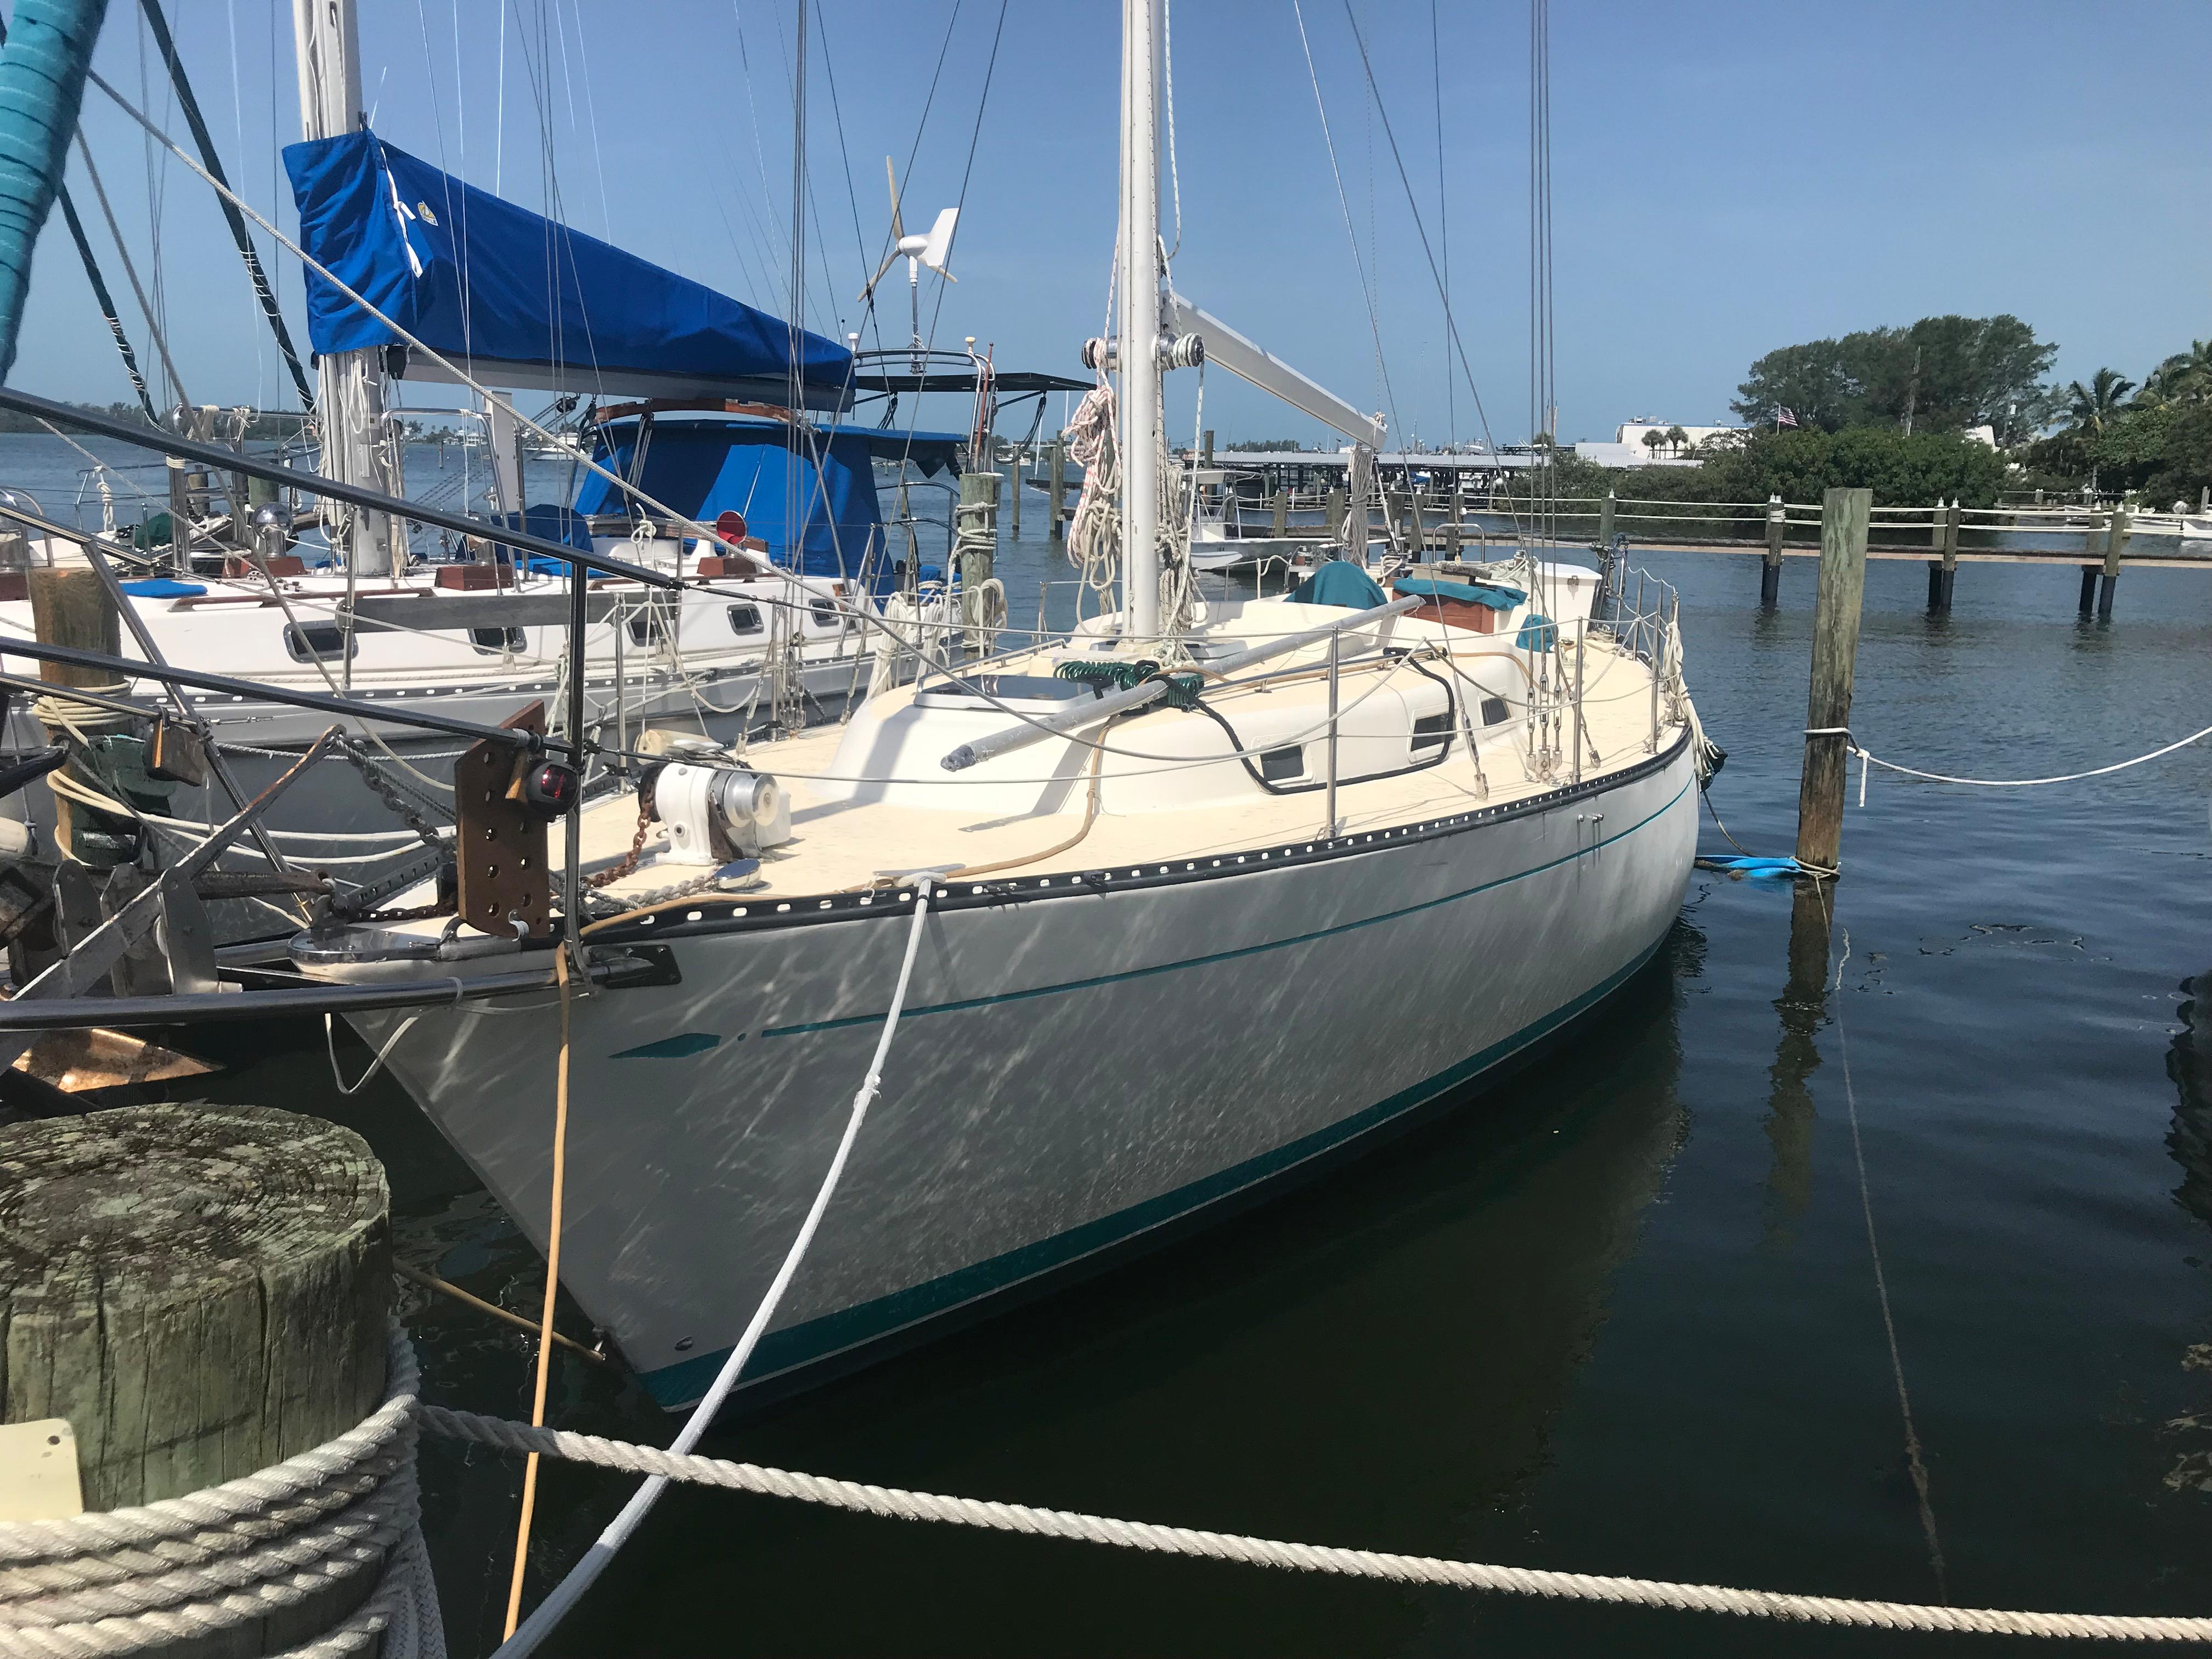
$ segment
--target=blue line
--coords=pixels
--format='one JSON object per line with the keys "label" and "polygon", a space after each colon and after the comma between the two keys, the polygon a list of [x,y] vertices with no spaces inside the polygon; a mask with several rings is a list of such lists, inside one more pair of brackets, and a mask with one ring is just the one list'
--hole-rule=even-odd
{"label": "blue line", "polygon": [[[1472,896],[1553,868],[1626,838],[1671,809],[1692,787],[1687,781],[1677,795],[1643,820],[1613,836],[1547,863],[1457,892],[1366,918],[1271,942],[1054,985],[907,1009],[902,1018],[912,1018],[1081,990],[1236,959],[1316,940],[1406,916]],[[881,1024],[886,1014],[879,1012],[765,1029],[763,1039]]]}

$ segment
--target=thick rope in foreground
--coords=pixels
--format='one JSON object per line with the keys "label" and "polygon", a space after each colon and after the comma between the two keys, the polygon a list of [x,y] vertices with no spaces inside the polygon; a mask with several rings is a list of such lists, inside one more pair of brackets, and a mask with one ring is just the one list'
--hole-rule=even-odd
{"label": "thick rope in foreground", "polygon": [[219,1635],[295,1606],[363,1574],[381,1574],[377,1587],[362,1605],[327,1634],[288,1651],[287,1659],[340,1659],[380,1651],[386,1659],[443,1659],[442,1628],[419,1532],[414,1450],[419,1378],[410,1345],[396,1331],[391,1344],[385,1401],[356,1428],[269,1468],[174,1499],[67,1519],[0,1524],[0,1656],[14,1659],[100,1659]]}
{"label": "thick rope in foreground", "polygon": [[1555,1598],[1886,1629],[2149,1641],[2212,1641],[2212,1618],[2025,1612],[1928,1606],[1746,1589],[1486,1564],[1304,1544],[902,1490],[655,1449],[424,1405],[420,1419],[430,1431],[514,1452],[532,1452],[639,1474],[799,1500],[889,1518],[941,1522],[1281,1569]]}

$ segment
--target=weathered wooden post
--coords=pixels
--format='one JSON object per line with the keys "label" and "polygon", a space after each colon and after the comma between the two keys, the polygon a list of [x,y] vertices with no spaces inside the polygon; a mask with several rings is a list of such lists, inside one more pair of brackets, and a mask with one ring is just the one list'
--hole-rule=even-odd
{"label": "weathered wooden post", "polygon": [[1786,528],[1786,509],[1778,494],[1771,494],[1766,513],[1766,548],[1762,565],[1760,599],[1763,607],[1774,608],[1778,603]]}
{"label": "weathered wooden post", "polygon": [[1286,535],[1288,527],[1289,489],[1286,484],[1279,483],[1272,496],[1273,519],[1273,532],[1275,537],[1281,538]]}
{"label": "weathered wooden post", "polygon": [[[1326,492],[1325,516],[1327,533],[1335,534],[1344,530],[1346,514],[1346,492],[1342,487],[1334,487]],[[1349,531],[1344,532],[1349,543]]]}
{"label": "weathered wooden post", "polygon": [[1963,511],[1958,498],[1954,498],[1947,507],[1939,499],[1936,509],[1940,520],[1936,532],[1939,539],[1938,556],[1929,562],[1929,608],[1931,612],[1947,612],[1950,610],[1956,571]]}
{"label": "weathered wooden post", "polygon": [[1203,431],[1202,447],[1203,465],[1210,468],[1214,465],[1215,434],[1213,429],[1208,428]]}
{"label": "weathered wooden post", "polygon": [[[43,540],[47,562],[32,565],[25,574],[35,638],[42,642],[120,656],[120,619],[109,591],[80,545],[51,535]],[[54,796],[58,849],[70,857],[102,866],[113,863],[113,856],[89,856],[94,849],[78,847],[80,832],[89,823],[88,809],[58,793]],[[49,663],[40,665],[40,679],[58,688],[77,688],[118,697],[128,691],[130,684],[103,670]],[[73,723],[90,732],[121,731],[132,723],[130,716],[81,704]],[[106,788],[100,780],[81,775],[74,761],[70,769],[83,782]],[[58,726],[48,728],[51,741],[62,742],[65,733]]]}
{"label": "weathered wooden post", "polygon": [[1600,507],[1598,541],[1601,551],[1610,551],[1613,544],[1617,516],[1617,499],[1614,492],[1609,485]]}
{"label": "weathered wooden post", "polygon": [[2097,616],[2101,620],[2109,620],[2112,615],[2117,583],[2120,570],[2120,559],[2130,536],[2130,514],[2124,505],[2114,507],[2110,515],[2102,569],[2102,580],[2097,601]]}
{"label": "weathered wooden post", "polygon": [[1066,486],[1066,441],[1063,434],[1054,441],[1048,462],[1049,539],[1056,541],[1065,539],[1065,502]]}
{"label": "weathered wooden post", "polygon": [[1002,477],[994,471],[965,472],[960,476],[953,562],[959,595],[958,615],[967,626],[967,646],[971,653],[981,654],[992,648],[983,585],[994,576],[998,541],[997,525]]}
{"label": "weathered wooden post", "polygon": [[1841,826],[1850,743],[1844,731],[1850,720],[1871,506],[1870,489],[1830,489],[1824,496],[1821,550],[1818,576],[1796,857],[1799,863],[1820,872],[1839,868]]}
{"label": "weathered wooden post", "polygon": [[[354,1430],[379,1409],[386,1391],[392,1275],[388,1194],[383,1169],[354,1132],[289,1112],[257,1107],[151,1105],[0,1127],[0,1419],[15,1425],[64,1419],[74,1441],[84,1511],[106,1511],[171,1499],[263,1470]],[[356,1523],[350,1535],[331,1535],[331,1494],[315,1489],[230,1522],[210,1520],[198,1540],[234,1569],[216,1589],[153,1596],[144,1605],[180,1613],[179,1601],[193,1602],[193,1641],[142,1650],[246,1656],[279,1652],[329,1631],[367,1599],[410,1524],[412,1439],[396,1432],[390,1447],[359,1462],[338,1504]],[[131,1550],[100,1549],[77,1562],[128,1596],[173,1565],[143,1543]],[[60,1625],[45,1634],[81,1640],[100,1614],[87,1608],[83,1633]]]}
{"label": "weathered wooden post", "polygon": [[1461,472],[1455,467],[1450,473],[1449,521],[1445,532],[1445,548],[1447,559],[1455,560],[1460,556],[1462,542],[1463,507]]}
{"label": "weathered wooden post", "polygon": [[1010,495],[1008,505],[1011,537],[1018,543],[1021,537],[1021,514],[1025,453],[1017,445],[1012,459]]}

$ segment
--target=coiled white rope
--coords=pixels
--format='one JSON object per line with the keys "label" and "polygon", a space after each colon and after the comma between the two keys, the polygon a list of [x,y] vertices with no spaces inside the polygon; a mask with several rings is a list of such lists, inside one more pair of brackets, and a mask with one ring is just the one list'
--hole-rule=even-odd
{"label": "coiled white rope", "polygon": [[1547,1597],[1832,1625],[2056,1638],[2198,1642],[2212,1640],[2212,1618],[2027,1612],[1932,1606],[1766,1591],[1504,1565],[1306,1544],[903,1490],[670,1451],[426,1406],[420,1415],[431,1431],[515,1452],[531,1452],[654,1477],[803,1501],[888,1518],[939,1522],[1293,1571]]}
{"label": "coiled white rope", "polygon": [[385,1401],[355,1429],[264,1470],[173,1499],[67,1519],[0,1523],[0,1655],[9,1659],[101,1659],[208,1638],[266,1619],[366,1574],[381,1574],[368,1599],[325,1635],[286,1650],[283,1659],[337,1659],[380,1653],[384,1659],[444,1659],[442,1624],[420,1534],[414,1453],[420,1380],[410,1345],[392,1333]]}

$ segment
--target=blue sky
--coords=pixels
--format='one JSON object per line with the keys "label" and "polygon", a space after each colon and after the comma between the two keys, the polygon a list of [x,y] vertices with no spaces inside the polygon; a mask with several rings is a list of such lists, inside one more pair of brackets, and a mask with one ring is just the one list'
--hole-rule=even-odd
{"label": "blue sky", "polygon": [[[2212,152],[2185,92],[2212,59],[2212,7],[2203,0],[1799,4],[1731,0],[1661,6],[1553,0],[1552,55],[1558,394],[1562,438],[1602,437],[1631,416],[1716,422],[1751,359],[1783,343],[1943,312],[2013,312],[2059,345],[2062,379],[2110,364],[2131,375],[2212,327]],[[1382,94],[1369,100],[1342,0],[1304,0],[1304,21],[1382,339],[1381,367],[1291,0],[1182,0],[1174,16],[1182,292],[1359,405],[1391,410],[1394,434],[1440,441],[1482,434],[1463,379],[1449,390],[1442,309],[1383,127],[1395,131],[1431,244],[1449,222],[1454,306],[1492,434],[1504,442],[1528,433],[1528,15],[1521,4],[1442,4],[1432,55],[1429,3],[1354,0]],[[787,308],[793,8],[745,0],[506,0],[503,107],[500,0],[362,0],[366,96],[386,138],[537,210],[557,201],[569,222],[771,310]],[[988,104],[978,106],[1001,9],[993,0],[820,0],[810,85],[810,325],[836,334],[862,325],[855,299],[888,222],[883,158],[897,156],[912,229],[967,192],[949,289],[925,280],[924,328],[994,343],[1001,365],[1079,374],[1076,349],[1102,322],[1113,232],[1118,6],[1042,0],[1007,6]],[[286,405],[283,380],[205,185],[161,157],[93,90],[84,126],[142,276],[157,269],[173,354],[194,399]],[[276,150],[298,137],[289,0],[169,0],[173,23],[225,161],[256,204],[290,223]],[[57,214],[41,243],[15,384],[68,398],[120,399],[129,391]],[[97,66],[184,137],[130,0],[114,0]],[[1206,384],[1206,424],[1233,437],[1321,435],[1315,425],[1217,373]],[[77,163],[70,176],[143,362],[155,357]],[[1169,417],[1178,438],[1192,428],[1197,378],[1170,380]],[[886,284],[885,342],[905,337],[904,281]],[[303,341],[297,264],[270,260]],[[1443,213],[1440,214],[1436,64],[1443,104]],[[916,139],[947,26],[951,46]]]}

